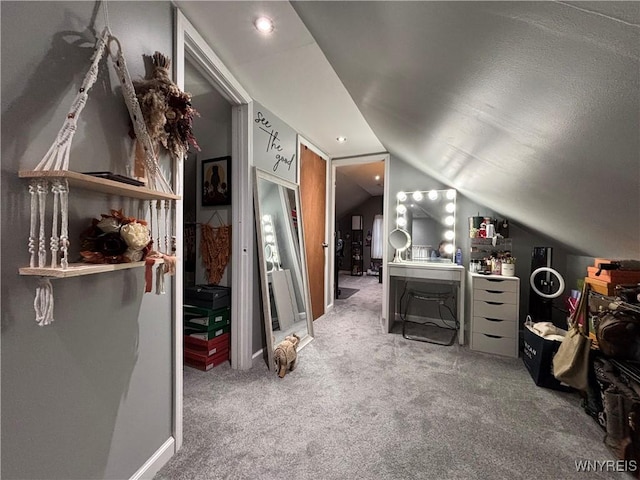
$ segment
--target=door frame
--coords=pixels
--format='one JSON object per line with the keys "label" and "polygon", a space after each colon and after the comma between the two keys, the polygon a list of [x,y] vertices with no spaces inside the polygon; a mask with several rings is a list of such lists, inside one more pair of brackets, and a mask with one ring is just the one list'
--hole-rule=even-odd
{"label": "door frame", "polygon": [[329,213],[333,207],[331,201],[330,185],[331,173],[331,158],[301,134],[297,134],[297,154],[299,167],[297,173],[296,183],[300,186],[301,160],[302,144],[326,161],[325,179],[326,183],[325,196],[325,233],[324,242],[329,245],[329,250],[325,249],[324,268],[324,274],[325,280],[323,300],[324,314],[333,308],[333,296],[331,293],[331,284],[329,281],[329,275],[332,270],[332,256],[329,227],[330,229],[330,217]]}
{"label": "door frame", "polygon": [[[360,156],[336,158],[332,159],[331,164],[331,176],[330,180],[331,190],[330,197],[331,209],[328,213],[330,229],[330,238],[335,238],[335,207],[336,171],[336,167],[371,163],[380,161],[384,161],[383,210],[383,234],[386,235],[388,230],[388,219],[390,214],[389,187],[390,181],[389,177],[390,163],[390,154],[386,153],[372,154]],[[388,262],[388,243],[385,238],[383,245],[383,288],[382,306],[381,317],[381,326],[386,334],[390,331],[390,321],[388,317],[388,307],[389,281],[387,264]],[[333,283],[335,272],[335,241],[329,243],[331,263],[331,275],[328,282],[333,293]]]}
{"label": "door frame", "polygon": [[[174,72],[177,86],[184,90],[184,68],[186,51],[197,63],[199,68],[217,90],[232,106],[232,156],[235,166],[231,170],[233,187],[232,192],[232,246],[231,263],[233,267],[231,282],[231,368],[245,370],[252,366],[252,333],[253,305],[252,296],[243,296],[241,291],[253,291],[254,280],[253,273],[254,246],[252,225],[253,219],[251,161],[252,153],[251,122],[253,111],[252,99],[177,6],[175,10],[174,59]],[[181,448],[183,435],[183,274],[181,269],[177,269],[173,284],[173,411],[172,426],[176,452]],[[183,249],[183,230],[182,199],[176,201],[176,246],[179,257]],[[182,194],[184,178],[183,172],[184,160],[180,158],[174,169],[174,177],[178,183],[178,193]]]}

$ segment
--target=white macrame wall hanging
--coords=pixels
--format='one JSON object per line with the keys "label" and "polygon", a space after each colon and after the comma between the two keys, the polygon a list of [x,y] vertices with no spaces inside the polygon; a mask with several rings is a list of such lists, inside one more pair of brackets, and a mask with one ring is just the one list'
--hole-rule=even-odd
{"label": "white macrame wall hanging", "polygon": [[[47,259],[50,255],[50,268],[69,269],[68,206],[69,182],[61,173],[68,171],[70,150],[79,117],[87,101],[89,91],[97,79],[100,62],[107,52],[121,84],[124,100],[130,116],[137,141],[142,148],[148,189],[173,195],[172,188],[162,173],[128,70],[119,40],[111,34],[108,24],[97,41],[91,63],[63,124],[50,148],[35,168],[36,172],[50,172],[50,175],[42,175],[31,180],[28,186],[30,198],[30,225],[28,248],[31,268],[47,268]],[[164,274],[175,271],[175,258],[170,254],[174,237],[170,232],[170,210],[176,203],[169,199],[150,201],[151,232],[155,225],[158,230],[154,244],[157,251],[163,245],[166,253],[152,252],[147,258],[147,267],[158,262],[156,293],[164,293]],[[34,306],[38,325],[44,326],[53,322],[53,288],[49,277],[41,277],[36,292]],[[49,189],[53,198],[53,210],[50,229],[51,235],[47,242],[46,234],[47,226],[46,209]],[[164,226],[164,239],[160,233],[160,226]],[[157,209],[154,221],[152,211]],[[155,261],[161,258],[165,263]],[[151,206],[155,201],[156,209]]]}

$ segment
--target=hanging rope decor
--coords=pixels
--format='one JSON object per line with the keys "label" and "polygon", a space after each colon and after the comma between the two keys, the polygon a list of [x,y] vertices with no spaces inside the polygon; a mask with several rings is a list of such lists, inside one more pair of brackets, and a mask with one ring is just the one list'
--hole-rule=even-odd
{"label": "hanging rope decor", "polygon": [[222,225],[218,227],[214,227],[208,224],[202,224],[201,229],[200,248],[203,264],[206,270],[208,283],[217,285],[221,280],[231,255],[231,225]]}
{"label": "hanging rope decor", "polygon": [[171,248],[169,240],[170,236],[170,221],[169,221],[171,201],[166,199],[164,202],[164,222],[165,220],[164,229],[164,240],[165,244],[164,245],[165,249],[164,251],[168,253],[171,252]]}
{"label": "hanging rope decor", "polygon": [[[142,146],[145,170],[148,181],[147,188],[161,192],[173,194],[172,188],[164,176],[159,164],[132,81],[129,74],[120,42],[110,31],[105,2],[105,14],[106,26],[97,40],[89,68],[53,143],[36,167],[35,171],[46,171],[50,172],[67,171],[69,167],[69,157],[72,141],[77,129],[78,119],[87,102],[89,91],[97,80],[100,63],[103,57],[109,56],[120,81],[123,95],[135,133],[136,143]],[[69,239],[68,234],[68,196],[69,188],[67,179],[54,176],[50,183],[43,179],[35,179],[30,182],[28,189],[30,200],[30,227],[28,245],[30,267],[46,268],[48,249],[51,253],[51,267],[67,269],[69,265],[68,258]],[[44,278],[37,287],[34,305],[38,325],[49,325],[53,320],[53,289],[50,281]],[[49,242],[47,242],[46,210],[47,196],[50,187],[53,198],[53,202]],[[165,240],[165,249],[169,249],[169,200],[164,210]],[[160,249],[160,220],[156,211],[156,223],[158,230],[155,247]],[[156,252],[155,258],[162,258],[170,264],[175,264],[175,258],[167,257],[163,254]],[[163,267],[163,272],[175,271],[175,267],[171,265]],[[186,120],[190,122],[195,111],[189,110],[191,116]],[[195,139],[189,136],[191,143],[197,146]],[[163,286],[159,284],[159,290],[164,291]],[[150,208],[152,217],[154,208]],[[191,135],[191,129],[186,131]]]}
{"label": "hanging rope decor", "polygon": [[36,314],[36,321],[39,326],[45,326],[51,324],[54,320],[53,315],[54,301],[52,284],[48,278],[44,278],[39,281],[39,284],[36,289],[36,293],[34,301],[34,307]]}
{"label": "hanging rope decor", "polygon": [[40,181],[37,185],[38,208],[39,220],[38,254],[38,265],[40,268],[45,267],[47,254],[46,250],[45,227],[46,200],[48,183],[45,181]]}
{"label": "hanging rope decor", "polygon": [[28,189],[30,196],[30,232],[28,242],[28,250],[30,254],[30,267],[35,268],[35,253],[37,220],[38,218],[36,213],[38,208],[37,205],[38,199],[36,195],[38,180],[32,180],[29,185]]}
{"label": "hanging rope decor", "polygon": [[[52,233],[50,239],[51,263],[52,268],[58,268],[58,251],[61,250],[60,265],[64,268],[68,268],[68,260],[67,255],[69,242],[68,235],[68,180],[56,179],[52,181],[51,189],[53,196]],[[58,212],[60,212],[61,219],[60,220],[60,236],[58,236],[58,230],[59,216]]]}
{"label": "hanging rope decor", "polygon": [[[172,205],[170,200],[151,200],[148,202],[149,214],[149,228],[153,241],[154,249],[147,254],[145,262],[145,293],[149,293],[153,291],[153,279],[154,271],[153,267],[155,266],[155,293],[159,295],[166,293],[165,288],[165,275],[171,275],[175,274],[177,258],[175,256],[160,252],[157,248],[162,245],[163,237],[165,250],[170,251],[169,238],[174,238],[169,235],[171,226],[170,217],[171,209]],[[159,264],[157,260],[163,260]]]}
{"label": "hanging rope decor", "polygon": [[82,84],[61,128],[57,135],[56,139],[41,161],[34,170],[68,170],[69,160],[69,154],[72,141],[77,128],[77,123],[79,116],[85,105],[88,98],[88,93],[90,89],[96,81],[99,69],[99,64],[106,50],[107,41],[110,36],[109,28],[105,28],[97,41],[94,54],[91,58],[92,62],[90,67],[86,74]]}
{"label": "hanging rope decor", "polygon": [[[115,36],[109,35],[109,50],[113,65],[118,74],[121,83],[123,96],[128,109],[137,141],[141,142],[144,152],[144,159],[145,165],[148,175],[148,187],[152,189],[167,193],[173,193],[173,190],[164,176],[157,160],[155,151],[145,123],[143,114],[140,107],[133,84],[129,75],[125,60],[119,40]],[[117,45],[117,52],[113,53],[112,41]]]}

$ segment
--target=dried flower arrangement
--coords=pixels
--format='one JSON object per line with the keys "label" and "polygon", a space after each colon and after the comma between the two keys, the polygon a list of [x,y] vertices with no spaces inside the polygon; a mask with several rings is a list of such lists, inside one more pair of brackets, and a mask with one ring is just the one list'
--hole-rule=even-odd
{"label": "dried flower arrangement", "polygon": [[[148,132],[152,142],[160,144],[170,152],[174,157],[178,158],[188,152],[190,144],[199,151],[200,150],[193,132],[193,118],[199,115],[191,104],[191,94],[181,91],[170,78],[170,68],[171,60],[160,52],[155,52],[152,59],[154,69],[148,77],[140,81],[133,82],[139,104],[144,117]],[[134,137],[132,129],[129,134]]]}
{"label": "dried flower arrangement", "polygon": [[121,210],[112,209],[109,215],[102,214],[100,219],[93,219],[90,227],[81,234],[81,255],[84,262],[98,264],[108,263],[112,264],[133,262],[143,260],[150,251],[153,243],[146,221],[137,219],[133,217],[126,217]]}

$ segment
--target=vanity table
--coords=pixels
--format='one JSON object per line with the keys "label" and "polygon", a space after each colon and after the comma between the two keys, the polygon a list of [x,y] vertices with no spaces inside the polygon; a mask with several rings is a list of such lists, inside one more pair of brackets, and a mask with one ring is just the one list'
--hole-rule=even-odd
{"label": "vanity table", "polygon": [[403,261],[399,262],[389,262],[387,267],[389,275],[389,310],[388,314],[390,328],[399,310],[399,302],[402,289],[397,287],[404,281],[456,285],[456,316],[459,322],[458,341],[460,345],[464,345],[464,326],[465,270],[463,266],[451,263],[421,262]]}

